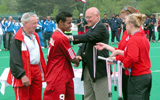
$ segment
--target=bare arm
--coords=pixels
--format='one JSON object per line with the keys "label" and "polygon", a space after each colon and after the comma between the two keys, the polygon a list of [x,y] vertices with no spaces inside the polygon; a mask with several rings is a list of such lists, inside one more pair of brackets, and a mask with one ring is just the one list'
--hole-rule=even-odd
{"label": "bare arm", "polygon": [[124,51],[120,50],[115,50],[115,52],[114,50],[110,56],[112,57],[116,57],[114,56],[120,55],[124,56]]}
{"label": "bare arm", "polygon": [[99,50],[107,49],[107,50],[111,52],[115,51],[115,48],[111,46],[110,46],[107,44],[103,43],[99,42],[101,43],[96,43],[96,46],[93,46]]}

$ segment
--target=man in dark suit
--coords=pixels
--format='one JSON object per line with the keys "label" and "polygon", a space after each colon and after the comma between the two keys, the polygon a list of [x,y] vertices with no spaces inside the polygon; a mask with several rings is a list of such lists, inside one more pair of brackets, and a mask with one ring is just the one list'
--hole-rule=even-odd
{"label": "man in dark suit", "polygon": [[[84,80],[84,100],[110,100],[108,96],[108,86],[106,70],[106,65],[105,61],[100,60],[96,57],[100,56],[107,57],[109,56],[109,54],[107,50],[97,51],[97,55],[95,57],[96,61],[94,63],[93,58],[94,58],[93,53],[93,48],[96,43],[101,42],[108,44],[109,37],[109,33],[106,27],[100,20],[100,14],[97,8],[93,7],[87,10],[85,16],[88,23],[88,26],[91,28],[85,33],[87,34],[79,35],[69,36],[68,38],[73,41],[74,44],[81,43],[83,43],[82,47],[80,48],[79,53],[78,55],[82,57],[83,63],[83,67],[82,80]],[[93,63],[97,64],[94,71],[94,65]]]}

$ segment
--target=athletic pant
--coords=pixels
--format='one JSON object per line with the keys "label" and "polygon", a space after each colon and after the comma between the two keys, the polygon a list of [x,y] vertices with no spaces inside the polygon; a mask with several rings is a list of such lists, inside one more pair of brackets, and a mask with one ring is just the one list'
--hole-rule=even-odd
{"label": "athletic pant", "polygon": [[43,100],[75,100],[74,93],[74,84],[72,79],[71,81],[67,82],[69,83],[52,86],[48,85],[47,86],[45,89],[43,97]]}
{"label": "athletic pant", "polygon": [[6,32],[6,37],[5,44],[5,48],[9,50],[10,46],[10,42],[13,35],[13,32]]}
{"label": "athletic pant", "polygon": [[42,83],[41,76],[41,72],[38,66],[39,65],[31,65],[30,70],[31,68],[31,85],[26,87],[27,86],[20,87],[16,87],[14,88],[16,100],[41,100],[42,98]]}
{"label": "athletic pant", "polygon": [[112,34],[111,42],[114,42],[115,35],[118,42],[120,41],[119,38],[118,34],[118,30],[118,29],[111,32]]}
{"label": "athletic pant", "polygon": [[44,47],[44,42],[42,34],[42,32],[38,32],[39,40],[40,38],[40,43],[41,47]]}
{"label": "athletic pant", "polygon": [[81,31],[78,31],[78,35],[83,34],[85,33]]}
{"label": "athletic pant", "polygon": [[[154,39],[155,41],[155,33],[154,29],[150,29],[149,32],[149,41],[151,41],[151,36],[153,41]],[[153,36],[153,37],[152,38],[152,36]]]}

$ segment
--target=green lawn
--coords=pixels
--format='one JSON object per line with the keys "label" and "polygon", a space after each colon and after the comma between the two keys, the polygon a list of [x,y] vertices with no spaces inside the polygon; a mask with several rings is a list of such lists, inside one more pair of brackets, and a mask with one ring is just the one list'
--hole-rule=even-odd
{"label": "green lawn", "polygon": [[[160,58],[160,43],[156,43],[158,42],[154,43],[150,43],[151,48],[150,49],[150,56],[152,68],[151,67],[152,72],[152,76],[153,78],[152,83],[153,81],[152,85],[151,96],[151,100],[160,100],[159,92],[160,88],[160,80],[158,78],[160,75],[160,68],[159,64]],[[9,52],[7,51],[1,51],[0,54],[0,75],[1,75],[4,69],[8,67],[9,67]],[[15,100],[15,98],[13,90],[11,86],[7,86],[5,91],[5,95],[2,95],[0,92],[0,100]],[[118,96],[118,92],[115,92],[113,89],[113,85],[112,87],[112,91],[113,95],[112,100],[117,100]],[[80,95],[75,95],[76,100],[82,100],[82,96]],[[78,50],[79,49],[77,45],[73,47],[72,47],[75,52],[76,54]],[[47,49],[43,49],[43,52],[46,60],[47,53]],[[116,44],[114,45],[111,46],[117,47],[118,45]],[[80,68],[82,68],[81,63],[79,67]],[[75,32],[73,32],[73,34],[78,34]],[[0,86],[1,88],[1,83]],[[156,34],[157,36],[157,33]],[[44,89],[43,90],[44,92]]]}

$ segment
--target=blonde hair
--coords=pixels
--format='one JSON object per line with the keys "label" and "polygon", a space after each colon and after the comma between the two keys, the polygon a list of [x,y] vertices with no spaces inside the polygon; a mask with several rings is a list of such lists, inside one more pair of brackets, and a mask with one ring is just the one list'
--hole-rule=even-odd
{"label": "blonde hair", "polygon": [[146,15],[142,14],[138,14],[134,13],[135,14],[131,14],[127,16],[127,20],[128,18],[127,23],[132,23],[135,27],[139,28],[140,26],[144,24],[144,22],[146,19],[147,18]]}

